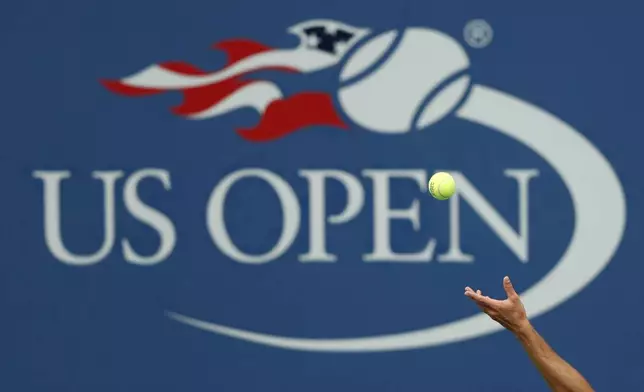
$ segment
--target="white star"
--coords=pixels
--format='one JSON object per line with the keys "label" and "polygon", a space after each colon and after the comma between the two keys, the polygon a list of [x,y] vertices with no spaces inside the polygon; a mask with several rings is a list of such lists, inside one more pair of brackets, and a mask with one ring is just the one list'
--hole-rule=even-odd
{"label": "white star", "polygon": [[337,42],[335,45],[336,53],[341,54],[342,54],[347,50],[348,46],[349,45],[345,42]]}
{"label": "white star", "polygon": [[331,23],[325,26],[325,28],[326,32],[330,35],[335,35],[338,30],[339,30],[339,26],[335,24]]}
{"label": "white star", "polygon": [[315,48],[319,45],[320,41],[319,37],[318,37],[314,35],[306,36],[307,46],[314,48]]}

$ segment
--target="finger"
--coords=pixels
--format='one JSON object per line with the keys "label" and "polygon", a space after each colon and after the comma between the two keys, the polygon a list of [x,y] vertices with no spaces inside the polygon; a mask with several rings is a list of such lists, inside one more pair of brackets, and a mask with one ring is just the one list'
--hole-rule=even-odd
{"label": "finger", "polygon": [[464,294],[479,304],[488,307],[493,308],[493,309],[498,307],[501,303],[501,301],[495,300],[489,297],[481,295],[481,294],[473,292],[467,292]]}
{"label": "finger", "polygon": [[518,296],[508,276],[504,277],[503,282],[504,289],[509,299],[510,298],[517,298]]}
{"label": "finger", "polygon": [[482,294],[481,290],[477,290],[477,292],[476,293],[480,295],[482,295]]}
{"label": "finger", "polygon": [[502,302],[491,298],[486,296],[479,296],[476,300],[484,306],[495,310],[499,308],[502,303]]}
{"label": "finger", "polygon": [[498,316],[498,312],[494,309],[481,303],[475,302],[478,308],[484,313],[493,318],[497,318],[495,317]]}
{"label": "finger", "polygon": [[468,285],[466,288],[465,286],[465,290],[466,292],[470,291],[468,292],[473,292],[473,288],[472,290]]}
{"label": "finger", "polygon": [[490,307],[485,305],[485,304],[475,301],[474,302],[479,309],[480,307],[480,310],[486,313],[489,313],[490,311],[494,311]]}

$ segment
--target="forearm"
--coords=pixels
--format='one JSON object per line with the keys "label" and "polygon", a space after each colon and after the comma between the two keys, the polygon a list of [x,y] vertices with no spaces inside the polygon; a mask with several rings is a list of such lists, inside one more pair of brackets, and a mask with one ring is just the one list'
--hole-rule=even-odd
{"label": "forearm", "polygon": [[556,353],[536,331],[528,322],[515,332],[515,334],[522,345],[537,368],[553,391],[558,392],[593,392],[592,388],[582,375]]}

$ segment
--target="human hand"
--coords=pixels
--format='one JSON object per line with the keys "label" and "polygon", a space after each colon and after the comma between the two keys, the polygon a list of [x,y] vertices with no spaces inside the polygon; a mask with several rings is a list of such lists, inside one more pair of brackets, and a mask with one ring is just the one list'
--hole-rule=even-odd
{"label": "human hand", "polygon": [[503,285],[508,298],[504,300],[496,300],[482,294],[481,290],[475,291],[469,287],[465,287],[465,295],[474,301],[481,309],[484,312],[494,320],[512,332],[517,333],[530,326],[525,309],[508,276],[503,279]]}

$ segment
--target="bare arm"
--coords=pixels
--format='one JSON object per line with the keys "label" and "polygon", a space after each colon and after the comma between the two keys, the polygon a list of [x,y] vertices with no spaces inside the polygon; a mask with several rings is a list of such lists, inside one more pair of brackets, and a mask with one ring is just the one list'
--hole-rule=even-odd
{"label": "bare arm", "polygon": [[535,365],[553,391],[558,392],[592,392],[592,388],[582,375],[555,352],[530,324],[514,333]]}
{"label": "bare arm", "polygon": [[514,289],[508,277],[505,277],[503,283],[508,298],[502,301],[483,296],[480,290],[475,291],[466,286],[465,295],[472,299],[486,314],[512,332],[521,343],[528,355],[550,387],[555,392],[593,392],[594,390],[581,374],[557,354],[537,332],[529,322],[525,309],[518,295]]}

